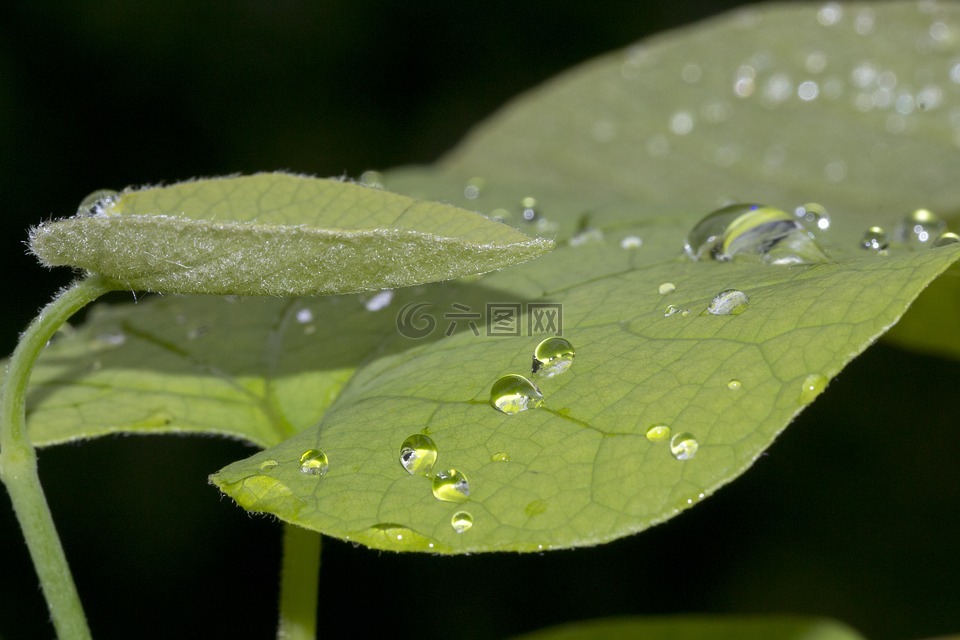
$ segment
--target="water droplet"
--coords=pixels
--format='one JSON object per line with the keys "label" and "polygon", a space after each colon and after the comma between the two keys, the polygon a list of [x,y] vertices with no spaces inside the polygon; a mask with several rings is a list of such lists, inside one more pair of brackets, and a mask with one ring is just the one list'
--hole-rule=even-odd
{"label": "water droplet", "polygon": [[305,474],[319,476],[326,474],[329,468],[329,463],[327,455],[323,451],[316,449],[309,449],[301,455],[300,462],[300,471]]}
{"label": "water droplet", "polygon": [[886,232],[879,226],[874,226],[867,229],[861,238],[860,243],[861,248],[874,251],[883,251],[887,249],[888,245],[888,240]]}
{"label": "water droplet", "polygon": [[528,196],[523,198],[521,201],[521,217],[524,221],[531,222],[540,218],[540,214],[537,205],[536,198]]}
{"label": "water droplet", "polygon": [[651,442],[663,442],[669,439],[671,434],[671,429],[668,425],[662,424],[655,424],[648,428],[645,433],[646,438]]}
{"label": "water droplet", "polygon": [[258,466],[259,471],[267,471],[274,468],[278,466],[278,461],[274,459],[269,459],[262,461]]}
{"label": "water droplet", "polygon": [[671,304],[666,307],[664,311],[664,317],[669,317],[677,314],[681,312],[681,308],[676,305]]}
{"label": "water droplet", "polygon": [[525,377],[515,374],[508,374],[498,379],[491,387],[491,404],[497,409],[509,415],[539,407],[543,404],[543,395],[537,387]]}
{"label": "water droplet", "polygon": [[642,239],[637,236],[627,236],[622,239],[620,244],[621,248],[626,250],[638,248],[642,246]]}
{"label": "water droplet", "polygon": [[113,332],[109,332],[97,335],[96,340],[101,343],[108,346],[119,346],[124,344],[126,340],[126,335],[121,329]]}
{"label": "water droplet", "polygon": [[917,209],[903,218],[896,228],[894,234],[896,241],[910,247],[921,247],[928,246],[946,230],[946,224],[937,215],[926,209]]}
{"label": "water droplet", "polygon": [[434,543],[427,537],[405,526],[395,523],[380,523],[370,528],[376,537],[383,537],[391,548],[400,546],[406,548],[421,549],[425,550],[434,548]]}
{"label": "water droplet", "polygon": [[552,377],[566,371],[573,362],[575,350],[571,342],[561,337],[550,337],[540,342],[534,352],[532,364],[532,373],[545,377]]}
{"label": "water droplet", "polygon": [[794,212],[796,217],[807,230],[815,235],[821,232],[828,230],[831,224],[831,219],[826,209],[821,205],[817,203],[808,203],[796,208]]}
{"label": "water droplet", "polygon": [[699,443],[695,437],[689,433],[681,433],[671,437],[670,445],[670,449],[673,456],[678,460],[684,461],[693,458],[696,454],[699,447]]}
{"label": "water droplet", "polygon": [[411,474],[428,475],[432,470],[437,460],[438,454],[437,446],[432,439],[427,436],[419,434],[415,434],[406,438],[401,445],[399,453],[399,460],[404,469]]}
{"label": "water droplet", "polygon": [[952,232],[944,232],[931,244],[932,248],[937,248],[956,244],[960,243],[960,235]]}
{"label": "water droplet", "polygon": [[463,511],[458,511],[451,518],[451,525],[456,533],[460,534],[465,532],[472,528],[473,524],[473,518],[470,513]]}
{"label": "water droplet", "polygon": [[742,389],[742,384],[740,380],[732,379],[727,384],[727,388],[734,391]]}
{"label": "water droplet", "polygon": [[384,188],[383,177],[380,172],[373,170],[367,170],[362,173],[360,177],[360,183],[365,186],[373,188],[382,189]]}
{"label": "water droplet", "polygon": [[670,282],[665,282],[660,284],[658,288],[660,295],[666,295],[672,293],[676,290],[674,283]]}
{"label": "water droplet", "polygon": [[393,298],[394,294],[393,290],[386,289],[375,294],[365,301],[364,305],[367,311],[375,312],[381,310],[389,305]]}
{"label": "water droplet", "polygon": [[758,258],[765,263],[776,265],[810,264],[828,261],[827,256],[796,218],[781,210],[757,204],[733,204],[712,212],[701,220],[691,231],[685,240],[684,251],[693,260],[713,259],[727,262],[737,256]]}
{"label": "water droplet", "polygon": [[119,192],[107,189],[101,189],[91,193],[84,198],[79,205],[77,213],[83,216],[83,214],[100,216],[105,215],[104,207],[113,202],[120,196]]}
{"label": "water droplet", "polygon": [[814,400],[825,388],[828,381],[826,377],[820,374],[810,374],[804,378],[801,384],[801,390],[799,399],[802,404],[808,404]]}
{"label": "water droplet", "polygon": [[473,200],[478,198],[486,182],[484,178],[480,177],[474,177],[468,181],[464,189],[464,196],[466,199]]}
{"label": "water droplet", "polygon": [[306,324],[312,322],[314,318],[313,313],[309,308],[304,308],[297,311],[295,315],[296,321],[301,324]]}
{"label": "water droplet", "polygon": [[748,308],[749,298],[744,292],[734,289],[729,289],[720,292],[716,295],[705,311],[713,315],[738,315],[742,313]]}
{"label": "water droplet", "polygon": [[510,460],[508,453],[504,452],[497,452],[491,456],[491,461],[496,462],[509,462]]}
{"label": "water droplet", "polygon": [[527,504],[524,509],[525,514],[529,517],[533,517],[544,513],[547,511],[548,505],[544,500],[534,500]]}
{"label": "water droplet", "polygon": [[459,471],[455,469],[450,469],[444,472],[439,472],[434,476],[432,484],[432,490],[434,495],[438,500],[450,502],[463,502],[469,499],[470,491],[469,484],[466,477]]}

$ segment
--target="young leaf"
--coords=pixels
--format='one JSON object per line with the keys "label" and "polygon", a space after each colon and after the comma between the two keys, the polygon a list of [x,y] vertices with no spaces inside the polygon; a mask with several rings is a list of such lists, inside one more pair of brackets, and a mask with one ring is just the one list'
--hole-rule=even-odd
{"label": "young leaf", "polygon": [[448,205],[417,200],[352,183],[280,173],[266,173],[249,176],[207,179],[114,194],[99,192],[102,197],[70,218],[40,225],[31,231],[30,248],[46,266],[71,266],[91,271],[116,281],[118,288],[163,292],[283,296],[354,292],[416,284],[483,272],[538,256],[551,247],[549,240],[529,238],[504,225]]}

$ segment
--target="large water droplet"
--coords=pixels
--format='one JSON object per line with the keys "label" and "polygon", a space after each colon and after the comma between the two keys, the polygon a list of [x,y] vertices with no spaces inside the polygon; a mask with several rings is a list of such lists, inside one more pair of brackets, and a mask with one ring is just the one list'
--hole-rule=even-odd
{"label": "large water droplet", "polygon": [[670,447],[672,455],[678,460],[684,461],[693,458],[696,454],[699,447],[699,443],[695,437],[689,433],[681,433],[674,436],[670,442]]}
{"label": "large water droplet", "polygon": [[328,456],[322,451],[318,449],[308,449],[301,455],[299,467],[301,472],[308,475],[321,476],[327,473],[329,466]]}
{"label": "large water droplet", "polygon": [[662,424],[654,424],[647,429],[645,433],[646,438],[651,442],[663,442],[669,439],[671,434],[671,429],[668,425]]}
{"label": "large water droplet", "polygon": [[451,525],[456,533],[464,533],[473,527],[473,518],[470,513],[463,511],[457,511],[451,518]]}
{"label": "large water droplet", "polygon": [[468,480],[461,472],[455,469],[450,469],[447,471],[439,472],[434,476],[432,484],[432,491],[434,495],[438,500],[450,502],[463,502],[469,499],[470,491]]}
{"label": "large water droplet", "polygon": [[491,404],[497,409],[509,415],[539,407],[543,404],[543,395],[537,387],[525,377],[515,374],[508,374],[498,379],[491,387]]}
{"label": "large water droplet", "polygon": [[935,214],[926,209],[917,209],[903,218],[896,228],[894,234],[896,241],[910,247],[921,247],[930,246],[946,229],[946,223]]}
{"label": "large water droplet", "polygon": [[566,371],[573,362],[575,350],[571,342],[561,337],[550,337],[539,343],[534,352],[532,364],[532,373],[545,377],[552,377]]}
{"label": "large water droplet", "polygon": [[399,453],[399,460],[404,469],[411,474],[428,475],[432,470],[437,460],[438,454],[437,446],[430,437],[420,434],[415,434],[406,438],[401,445]]}
{"label": "large water droplet", "polygon": [[953,245],[960,243],[960,235],[952,232],[945,232],[932,242],[932,248],[936,248]]}
{"label": "large water droplet", "polygon": [[861,238],[860,243],[861,248],[878,252],[886,250],[888,246],[888,240],[886,232],[880,226],[874,226],[867,229]]}
{"label": "large water droplet", "polygon": [[749,297],[742,291],[734,289],[729,289],[720,292],[716,295],[705,311],[713,315],[738,315],[742,313],[747,309],[749,301]]}
{"label": "large water droplet", "polygon": [[779,265],[810,264],[828,261],[828,257],[795,217],[781,210],[757,204],[733,204],[715,211],[704,218],[693,228],[685,240],[684,247],[686,253],[693,260],[713,259],[720,261],[730,261],[736,256],[758,259],[767,264]]}
{"label": "large water droplet", "polygon": [[828,230],[831,224],[831,219],[826,209],[821,205],[817,203],[808,203],[796,208],[794,212],[796,217],[807,230],[815,235]]}
{"label": "large water droplet", "polygon": [[824,376],[820,374],[810,374],[804,378],[801,384],[801,390],[799,399],[802,404],[808,404],[821,394],[827,385],[828,379]]}

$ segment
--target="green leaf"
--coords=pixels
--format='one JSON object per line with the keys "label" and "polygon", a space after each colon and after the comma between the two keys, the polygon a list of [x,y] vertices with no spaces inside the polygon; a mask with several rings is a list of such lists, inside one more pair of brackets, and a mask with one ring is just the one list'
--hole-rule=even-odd
{"label": "green leaf", "polygon": [[728,617],[718,618],[689,616],[668,618],[614,618],[572,623],[549,628],[518,636],[515,640],[626,640],[636,638],[643,638],[651,640],[753,640],[858,640],[863,637],[846,626],[834,621],[821,619],[777,616],[763,617]]}
{"label": "green leaf", "polygon": [[[37,443],[90,435],[88,423],[105,414],[106,431],[143,429],[141,417],[163,412],[146,429],[228,432],[271,448],[223,468],[211,480],[241,505],[343,539],[385,549],[456,553],[502,550],[528,551],[595,544],[643,530],[684,510],[743,473],[799,411],[849,362],[894,324],[925,286],[960,258],[960,246],[921,250],[895,244],[884,254],[859,248],[862,231],[877,224],[893,229],[905,213],[920,207],[950,211],[960,202],[960,188],[949,171],[957,147],[950,105],[960,94],[951,74],[957,53],[940,35],[960,29],[957,9],[884,4],[814,7],[787,5],[740,14],[662,37],[587,65],[516,102],[437,167],[388,173],[388,187],[418,197],[461,202],[560,239],[562,247],[539,260],[474,280],[398,291],[388,311],[370,312],[354,297],[317,301],[224,301],[169,298],[107,313],[50,348],[38,369],[30,422]],[[811,200],[825,204],[834,223],[819,237],[827,262],[785,268],[748,260],[691,262],[680,249],[689,230],[729,196],[788,209]],[[508,416],[490,406],[490,388],[502,374],[528,375],[535,346],[559,327],[535,326],[531,304],[562,304],[563,334],[577,349],[572,366],[559,376],[537,379],[545,406]],[[437,500],[429,476],[408,474],[400,462],[401,443],[412,434],[428,435],[439,449],[436,470],[458,469],[469,481],[469,497],[464,503]],[[693,435],[700,445],[692,459],[676,460],[668,442],[650,441],[645,432],[655,424]],[[488,336],[487,304],[520,306],[519,336]],[[740,289],[750,300],[740,315],[703,314],[717,292]],[[301,472],[300,457],[317,448],[329,463],[325,474]],[[541,218],[529,224],[519,216],[521,198],[534,195]],[[914,102],[886,103],[891,75]],[[103,331],[127,336],[110,351],[93,343]],[[295,318],[306,303],[317,323],[309,336]],[[804,81],[818,82],[818,98],[802,101],[795,92]],[[191,321],[210,329],[191,339]],[[865,110],[857,104],[864,93],[877,103]],[[197,398],[206,384],[221,396]],[[479,313],[474,332],[465,313]],[[667,315],[668,304],[691,312]]]}
{"label": "green leaf", "polygon": [[421,201],[352,183],[279,173],[265,173],[251,176],[209,179],[113,194],[101,191],[72,218],[42,224],[31,231],[30,248],[46,266],[76,266],[116,281],[119,288],[162,292],[285,296],[352,292],[416,284],[483,272],[537,256],[551,247],[549,240],[529,238],[506,226],[448,205]]}

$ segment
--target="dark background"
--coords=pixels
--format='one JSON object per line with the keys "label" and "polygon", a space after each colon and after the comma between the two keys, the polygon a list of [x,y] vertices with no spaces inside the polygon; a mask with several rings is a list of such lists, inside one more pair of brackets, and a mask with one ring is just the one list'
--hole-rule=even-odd
{"label": "dark background", "polygon": [[[2,348],[9,354],[19,332],[71,274],[45,271],[23,252],[26,227],[45,218],[72,214],[81,199],[94,189],[279,168],[327,176],[433,161],[508,98],[585,59],[740,3],[711,1],[603,2],[583,6],[564,2],[503,3],[346,1],[107,1],[40,3],[15,0],[0,6],[0,187],[3,284]],[[327,540],[321,574],[321,623],[327,637],[501,637],[564,621],[607,615],[685,613],[801,613],[834,616],[874,638],[909,638],[960,631],[960,551],[960,487],[957,397],[960,364],[877,345],[852,364],[746,475],[688,513],[645,533],[597,548],[536,555],[499,554],[452,558],[384,554]],[[268,518],[249,516],[205,482],[207,474],[252,451],[243,445],[209,438],[114,437],[41,451],[41,473],[96,638],[272,637],[275,626],[280,525]],[[45,606],[6,495],[0,501],[0,635],[6,638],[51,637]]]}

